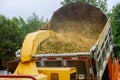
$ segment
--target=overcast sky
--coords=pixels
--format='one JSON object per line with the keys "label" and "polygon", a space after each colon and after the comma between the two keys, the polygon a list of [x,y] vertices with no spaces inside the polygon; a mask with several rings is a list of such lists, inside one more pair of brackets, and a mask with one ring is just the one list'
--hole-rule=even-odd
{"label": "overcast sky", "polygon": [[[0,0],[0,14],[5,15],[5,16],[10,18],[14,17],[18,17],[20,16],[24,18],[25,19],[26,19],[30,16],[31,16],[34,11],[39,17],[42,17],[50,19],[52,15],[54,12],[55,11],[59,8],[61,7],[60,2],[64,1],[62,0]],[[107,0],[108,4],[108,8],[111,9],[113,8],[111,7],[119,2],[120,4],[120,0],[113,0],[115,1],[111,0]]]}

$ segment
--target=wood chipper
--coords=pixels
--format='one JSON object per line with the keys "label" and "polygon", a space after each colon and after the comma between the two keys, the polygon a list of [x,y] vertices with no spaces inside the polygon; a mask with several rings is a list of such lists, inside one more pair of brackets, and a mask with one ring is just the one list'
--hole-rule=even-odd
{"label": "wood chipper", "polygon": [[[77,3],[72,3],[64,6],[57,10],[53,15],[49,23],[42,28],[42,29],[32,33],[30,33],[26,36],[21,49],[16,55],[20,60],[19,64],[15,71],[13,76],[18,76],[31,75],[34,79],[32,80],[85,80],[119,80],[119,64],[117,60],[114,56],[114,45],[113,41],[112,28],[110,24],[110,20],[100,9],[93,6],[87,3],[81,3],[75,2]],[[1,76],[6,76],[4,75],[0,75],[1,78]],[[12,75],[7,75],[10,76]]]}

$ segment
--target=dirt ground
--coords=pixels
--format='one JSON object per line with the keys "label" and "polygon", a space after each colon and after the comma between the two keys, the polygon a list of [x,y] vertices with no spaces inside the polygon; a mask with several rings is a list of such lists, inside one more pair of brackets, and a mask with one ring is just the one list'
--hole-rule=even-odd
{"label": "dirt ground", "polygon": [[[42,46],[42,50],[46,52],[44,53],[55,53],[78,52],[82,52],[89,51],[92,45],[93,46],[96,42],[96,41],[98,38],[104,27],[107,20],[107,18],[104,14],[100,9],[90,5],[90,4],[85,3],[81,3],[75,2],[77,3],[72,3],[68,5],[66,5],[60,8],[56,11],[54,13],[50,21],[49,25],[45,26],[44,29],[50,29],[54,30],[57,34],[57,37],[55,38],[50,39],[42,45],[45,45],[43,46]],[[40,52],[41,54],[41,51]]]}

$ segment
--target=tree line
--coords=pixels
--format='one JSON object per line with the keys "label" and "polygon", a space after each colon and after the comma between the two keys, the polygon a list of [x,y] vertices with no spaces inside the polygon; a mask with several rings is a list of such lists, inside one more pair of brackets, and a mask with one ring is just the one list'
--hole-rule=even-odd
{"label": "tree line", "polygon": [[5,59],[9,60],[14,59],[15,55],[15,52],[19,49],[21,48],[22,44],[23,41],[26,35],[27,34],[31,32],[33,32],[40,29],[47,21],[48,20],[44,21],[42,16],[40,19],[34,12],[33,15],[28,18],[26,22],[22,17],[16,18],[17,17],[13,17],[12,19],[10,19],[2,15],[0,15],[0,61],[1,59]]}
{"label": "tree line", "polygon": [[[42,28],[43,25],[49,21],[45,20],[47,21],[42,20],[44,19],[43,17],[39,18],[34,12],[33,15],[28,18],[26,22],[22,17],[16,18],[18,17],[14,17],[11,19],[8,18],[3,15],[0,15],[0,60],[5,59],[14,59],[15,54],[16,50],[20,49],[22,45],[22,43],[26,35],[27,34],[31,32],[33,32],[41,28]],[[120,44],[120,14],[119,16],[120,12],[120,3],[119,3],[115,6],[113,8],[111,12],[108,11],[107,4],[107,0],[63,0],[65,1],[61,2],[61,6],[62,4],[63,6],[72,2],[86,2],[102,9],[104,13],[110,17],[111,19],[111,24],[113,28],[114,40],[115,44]]]}

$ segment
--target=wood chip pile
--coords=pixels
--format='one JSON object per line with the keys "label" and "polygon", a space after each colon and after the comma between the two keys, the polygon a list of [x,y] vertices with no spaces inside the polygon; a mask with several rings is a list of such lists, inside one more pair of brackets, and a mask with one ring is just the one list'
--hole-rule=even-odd
{"label": "wood chip pile", "polygon": [[57,34],[57,37],[55,38],[51,38],[46,41],[42,44],[41,49],[38,50],[38,53],[63,53],[80,52],[85,52],[90,50],[90,49],[96,42],[106,23],[107,19],[107,18],[103,12],[98,8],[95,7],[91,5],[86,3],[82,3],[76,2],[77,3],[72,3],[64,6],[60,8],[56,11],[54,13],[50,21],[50,25],[49,26],[45,26],[44,29],[50,29],[54,30]]}

